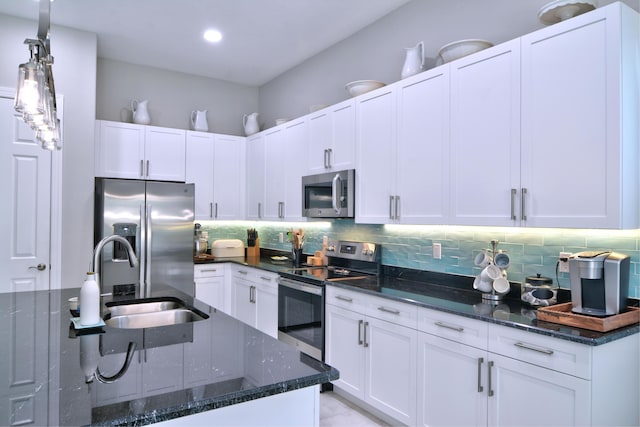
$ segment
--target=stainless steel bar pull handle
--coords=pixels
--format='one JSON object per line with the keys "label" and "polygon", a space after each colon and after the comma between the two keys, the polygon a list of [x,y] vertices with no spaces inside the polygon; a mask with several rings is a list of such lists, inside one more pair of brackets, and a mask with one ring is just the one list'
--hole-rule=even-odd
{"label": "stainless steel bar pull handle", "polygon": [[213,218],[213,202],[210,202],[210,218]]}
{"label": "stainless steel bar pull handle", "polygon": [[148,159],[146,162],[146,177],[149,177],[150,173],[150,162]]}
{"label": "stainless steel bar pull handle", "polygon": [[368,347],[369,345],[367,341],[367,328],[369,324],[369,322],[364,322],[363,329],[363,338],[364,344],[363,342],[363,347]]}
{"label": "stainless steel bar pull handle", "polygon": [[261,218],[262,217],[261,212],[261,204],[262,203],[258,202],[258,218]]}
{"label": "stainless steel bar pull handle", "polygon": [[398,315],[400,314],[400,310],[390,309],[383,306],[381,306],[377,308],[380,311],[392,314]]}
{"label": "stainless steel bar pull handle", "polygon": [[346,302],[351,302],[353,301],[352,298],[346,297],[340,295],[336,295],[335,298]]}
{"label": "stainless steel bar pull handle", "polygon": [[395,198],[395,218],[393,219],[399,219],[399,214],[400,200],[400,196],[396,195]]}
{"label": "stainless steel bar pull handle", "polygon": [[140,160],[140,177],[144,177],[144,161],[142,160]]}
{"label": "stainless steel bar pull handle", "polygon": [[216,203],[218,202],[214,203],[214,207],[215,207],[214,211],[214,215],[213,217],[217,219],[218,217],[218,203]]}
{"label": "stainless steel bar pull handle", "polygon": [[518,191],[514,188],[512,188],[511,191],[511,220],[515,221],[517,219],[515,211],[515,200],[517,192]]}
{"label": "stainless steel bar pull handle", "polygon": [[484,361],[484,358],[480,357],[482,358],[478,358],[477,363],[477,389],[478,393],[482,393],[483,392],[483,388],[481,380],[481,373],[482,365]]}
{"label": "stainless steel bar pull handle", "polygon": [[390,219],[394,219],[394,218],[393,211],[394,213],[393,207],[394,201],[395,199],[393,195],[390,195],[389,198],[389,217]]}
{"label": "stainless steel bar pull handle", "polygon": [[494,366],[494,362],[489,360],[488,365],[488,396],[490,397],[494,396],[494,391],[492,388],[492,367]]}
{"label": "stainless steel bar pull handle", "polygon": [[521,192],[521,218],[522,222],[527,220],[526,210],[526,206],[525,201],[527,193],[527,188],[522,187]]}
{"label": "stainless steel bar pull handle", "polygon": [[362,330],[363,320],[359,320],[358,323],[358,345],[362,345],[363,344],[362,335]]}
{"label": "stainless steel bar pull handle", "polygon": [[331,168],[332,166],[331,158],[332,156],[332,149],[330,148],[326,150],[327,152],[327,168]]}
{"label": "stainless steel bar pull handle", "polygon": [[515,342],[514,345],[520,348],[521,348],[534,351],[548,355],[550,355],[554,354],[554,351],[550,349],[544,348],[542,348],[534,346],[520,342]]}
{"label": "stainless steel bar pull handle", "polygon": [[463,332],[464,330],[464,328],[462,327],[451,325],[438,321],[434,323],[436,324],[435,325],[440,327],[452,330],[459,332]]}

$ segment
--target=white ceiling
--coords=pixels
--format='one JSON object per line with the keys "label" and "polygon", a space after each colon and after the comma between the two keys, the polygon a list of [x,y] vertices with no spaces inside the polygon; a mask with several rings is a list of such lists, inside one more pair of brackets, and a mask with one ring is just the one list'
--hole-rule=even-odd
{"label": "white ceiling", "polygon": [[[98,57],[105,58],[214,78],[251,86],[259,86],[321,51],[353,34],[410,0],[56,0],[51,3],[51,26],[58,25],[96,33],[98,37]],[[37,21],[39,8],[38,0],[0,0],[0,13]],[[223,40],[217,44],[210,44],[201,37],[205,30],[213,27],[223,32]],[[51,52],[55,58],[55,31],[51,31]],[[38,29],[34,24],[34,33],[24,37],[35,37]]]}

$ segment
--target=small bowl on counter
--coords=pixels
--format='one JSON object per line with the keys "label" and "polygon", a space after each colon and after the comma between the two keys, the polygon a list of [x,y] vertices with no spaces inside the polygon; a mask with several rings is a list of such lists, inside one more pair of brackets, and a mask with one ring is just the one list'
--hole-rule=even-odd
{"label": "small bowl on counter", "polygon": [[358,80],[346,84],[345,88],[349,93],[353,97],[355,97],[385,86],[385,83],[373,80]]}

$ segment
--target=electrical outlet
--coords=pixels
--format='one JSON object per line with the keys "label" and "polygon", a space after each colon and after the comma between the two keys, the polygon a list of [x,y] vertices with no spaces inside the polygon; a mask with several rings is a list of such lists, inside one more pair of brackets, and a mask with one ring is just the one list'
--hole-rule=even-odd
{"label": "electrical outlet", "polygon": [[284,236],[283,232],[280,232],[279,235],[279,242],[282,243],[284,242]]}
{"label": "electrical outlet", "polygon": [[560,252],[559,257],[559,266],[558,271],[568,273],[569,271],[569,264],[568,260],[572,253],[566,252]]}
{"label": "electrical outlet", "polygon": [[442,252],[441,243],[433,243],[432,250],[434,259],[441,259],[442,257]]}
{"label": "electrical outlet", "polygon": [[323,236],[322,243],[323,246],[328,246],[328,236]]}

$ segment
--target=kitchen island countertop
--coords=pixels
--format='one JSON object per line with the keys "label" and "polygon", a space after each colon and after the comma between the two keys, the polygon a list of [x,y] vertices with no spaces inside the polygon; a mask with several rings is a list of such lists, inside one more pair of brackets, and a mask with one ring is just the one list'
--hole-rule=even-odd
{"label": "kitchen island countertop", "polygon": [[[5,344],[0,352],[0,362],[5,378],[0,409],[0,425],[24,422],[39,425],[143,425],[177,418],[322,384],[338,378],[338,371],[253,328],[203,303],[169,288],[154,292],[153,296],[171,296],[178,297],[207,315],[207,319],[186,324],[143,329],[117,329],[106,326],[99,333],[83,335],[71,327],[68,298],[79,295],[79,289],[10,293],[0,294],[0,338]],[[105,377],[113,376],[123,365],[129,342],[136,342],[137,347],[129,367],[121,378],[109,384],[96,380],[86,384],[85,376],[93,376],[96,365]]]}

